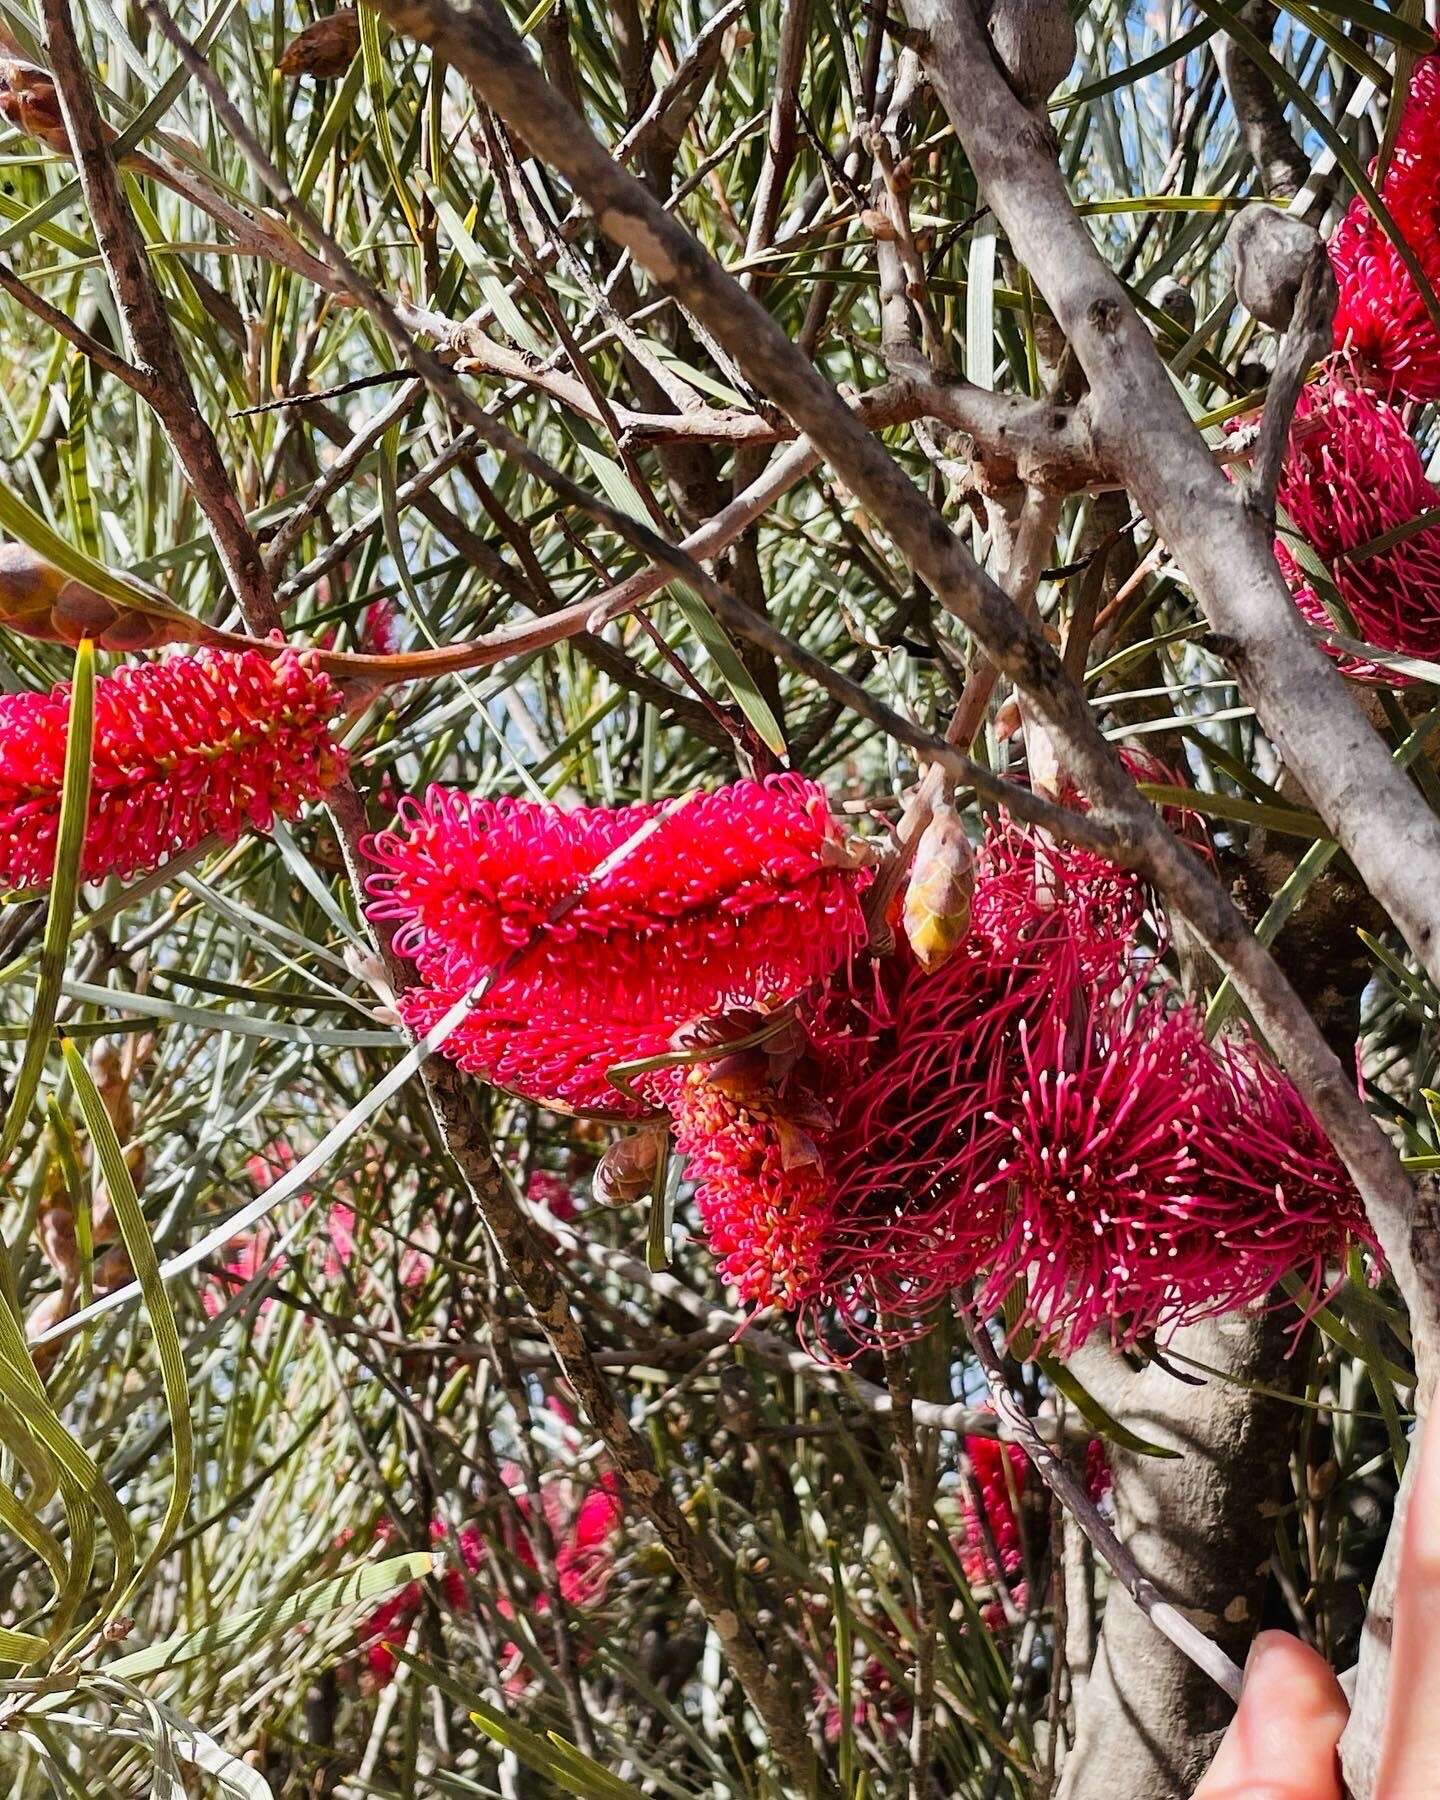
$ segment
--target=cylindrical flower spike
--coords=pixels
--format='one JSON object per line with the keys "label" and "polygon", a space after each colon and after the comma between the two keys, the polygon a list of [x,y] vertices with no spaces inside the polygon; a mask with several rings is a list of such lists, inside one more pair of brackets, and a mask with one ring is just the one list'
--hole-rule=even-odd
{"label": "cylindrical flower spike", "polygon": [[[233,655],[206,650],[196,655],[125,668],[96,682],[90,813],[81,864],[86,879],[132,875],[159,865],[213,833],[232,840],[246,829],[268,829],[276,816],[293,817],[305,801],[318,798],[342,773],[346,761],[329,730],[341,707],[340,691],[303,656],[287,651],[273,660],[254,652]],[[70,700],[68,684],[47,692],[0,696],[0,890],[44,885],[52,875],[61,800]]]}
{"label": "cylindrical flower spike", "polygon": [[[1440,399],[1440,334],[1416,282],[1362,196],[1356,196],[1328,246],[1341,294],[1333,328],[1336,348],[1351,354],[1375,383],[1389,393],[1417,400]],[[1392,157],[1378,190],[1391,218],[1435,290],[1440,288],[1440,53],[1440,49],[1419,59],[1413,68]]]}
{"label": "cylindrical flower spike", "polygon": [[865,936],[859,897],[865,874],[850,863],[817,785],[792,774],[692,797],[682,804],[572,811],[515,799],[486,800],[435,787],[422,805],[406,802],[397,828],[372,840],[371,853],[384,871],[371,878],[372,916],[400,919],[396,947],[414,959],[426,985],[402,997],[401,1011],[414,1029],[428,1025],[486,976],[491,984],[445,1051],[463,1067],[533,1099],[600,1113],[639,1117],[646,1105],[609,1079],[612,1066],[665,1054],[676,1026],[739,1006],[781,1004],[833,969]]}
{"label": "cylindrical flower spike", "polygon": [[798,1149],[778,1098],[759,1091],[747,1101],[726,1093],[699,1067],[663,1084],[663,1094],[675,1120],[677,1148],[687,1159],[687,1177],[695,1183],[697,1205],[722,1276],[751,1304],[793,1308],[816,1295],[828,1207],[828,1186],[817,1148]]}
{"label": "cylindrical flower spike", "polygon": [[[1277,499],[1324,563],[1362,638],[1384,651],[1430,659],[1440,658],[1440,523],[1398,536],[1389,546],[1371,552],[1366,547],[1440,507],[1440,491],[1427,479],[1424,461],[1400,412],[1334,373],[1302,394]],[[1303,617],[1322,631],[1337,630],[1335,622],[1282,536],[1275,551]],[[1356,678],[1402,680],[1361,658],[1340,656],[1341,669]]]}

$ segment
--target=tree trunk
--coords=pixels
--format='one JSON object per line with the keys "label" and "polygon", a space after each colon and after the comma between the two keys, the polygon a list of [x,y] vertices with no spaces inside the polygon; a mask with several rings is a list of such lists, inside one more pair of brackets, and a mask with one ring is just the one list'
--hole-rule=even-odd
{"label": "tree trunk", "polygon": [[[1118,1530],[1159,1588],[1242,1663],[1259,1622],[1273,1533],[1273,1504],[1281,1495],[1295,1414],[1287,1404],[1214,1377],[1191,1389],[1156,1364],[1137,1371],[1109,1351],[1091,1350],[1074,1360],[1074,1370],[1098,1399],[1141,1437],[1185,1453],[1180,1461],[1140,1457],[1112,1449]],[[1154,1629],[1123,1590],[1110,1587],[1095,1663],[1078,1708],[1075,1743],[1060,1787],[1060,1800],[1174,1800],[1191,1792],[1208,1765],[1233,1710],[1227,1697]],[[1284,1387],[1297,1364],[1285,1360],[1295,1316],[1284,1311],[1215,1320],[1177,1332],[1169,1348],[1240,1380]]]}

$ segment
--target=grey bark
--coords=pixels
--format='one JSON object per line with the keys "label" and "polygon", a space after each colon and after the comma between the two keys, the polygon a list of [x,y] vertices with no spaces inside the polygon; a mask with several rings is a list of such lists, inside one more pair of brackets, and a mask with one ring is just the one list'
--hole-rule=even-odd
{"label": "grey bark", "polygon": [[[1184,1453],[1175,1461],[1133,1456],[1111,1447],[1118,1531],[1153,1577],[1178,1597],[1205,1596],[1207,1607],[1189,1616],[1234,1659],[1242,1663],[1260,1618],[1273,1532],[1273,1504],[1280,1496],[1290,1440],[1291,1409],[1287,1403],[1217,1379],[1190,1388],[1155,1363],[1139,1371],[1106,1350],[1089,1349],[1073,1362],[1077,1373],[1096,1397],[1142,1437]],[[1208,1766],[1233,1709],[1218,1687],[1159,1635],[1123,1590],[1111,1584],[1096,1659],[1077,1707],[1076,1738],[1059,1791],[1062,1800],[1169,1800],[1189,1794]],[[1274,1313],[1234,1316],[1183,1329],[1173,1338],[1173,1348],[1243,1381],[1283,1384],[1291,1318]]]}

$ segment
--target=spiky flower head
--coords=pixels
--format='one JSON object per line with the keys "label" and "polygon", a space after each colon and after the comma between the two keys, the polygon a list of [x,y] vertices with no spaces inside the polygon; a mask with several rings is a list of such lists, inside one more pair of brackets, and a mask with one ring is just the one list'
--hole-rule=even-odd
{"label": "spiky flower head", "polygon": [[854,1321],[920,1321],[953,1288],[972,1283],[978,1304],[1068,1351],[1101,1327],[1120,1345],[1179,1322],[1257,1301],[1288,1268],[1318,1270],[1365,1230],[1357,1195],[1294,1088],[1246,1039],[1216,1051],[1191,1011],[1161,981],[1135,942],[1144,893],[1122,870],[1107,871],[1012,825],[1001,825],[981,852],[973,937],[937,975],[900,967],[883,1026],[864,1072],[837,1102],[837,1126],[826,1150],[831,1186],[821,1260],[821,1287]]}
{"label": "spiky flower head", "polygon": [[397,828],[373,839],[370,852],[383,870],[371,878],[372,916],[401,920],[396,946],[414,959],[426,985],[402,998],[401,1010],[412,1028],[424,1029],[486,976],[491,985],[446,1050],[463,1067],[530,1098],[601,1113],[638,1117],[646,1107],[616,1087],[607,1074],[614,1065],[665,1053],[673,1030],[689,1021],[739,1006],[782,1003],[836,966],[863,936],[862,872],[851,865],[817,784],[789,774],[690,797],[684,803],[572,811],[516,799],[488,800],[433,787],[423,803],[405,802]]}
{"label": "spiky flower head", "polygon": [[[212,833],[231,841],[248,829],[267,830],[277,817],[293,818],[304,802],[318,798],[342,773],[346,762],[329,729],[342,706],[340,691],[303,656],[287,650],[272,659],[254,650],[238,654],[206,651],[122,668],[95,684],[90,814],[80,867],[85,878],[130,877],[190,848]],[[51,690],[0,696],[0,890],[43,885],[53,873],[71,700],[68,683]]]}
{"label": "spiky flower head", "polygon": [[[1385,392],[1421,401],[1440,398],[1440,332],[1429,314],[1420,288],[1362,196],[1356,197],[1330,241],[1330,254],[1340,293],[1334,324],[1334,343],[1357,360],[1371,380]],[[1380,196],[1397,229],[1435,290],[1440,284],[1440,53],[1439,49],[1419,59],[1413,68],[1391,159],[1379,187]]]}
{"label": "spiky flower head", "polygon": [[[1367,547],[1440,507],[1440,491],[1427,479],[1424,461],[1401,412],[1334,371],[1302,393],[1276,498],[1322,561],[1362,637],[1382,650],[1429,659],[1440,657],[1440,523],[1405,533],[1377,551]],[[1335,631],[1337,625],[1282,535],[1275,552],[1302,615],[1321,631]],[[1340,655],[1341,669],[1356,678],[1402,680],[1359,657]]]}

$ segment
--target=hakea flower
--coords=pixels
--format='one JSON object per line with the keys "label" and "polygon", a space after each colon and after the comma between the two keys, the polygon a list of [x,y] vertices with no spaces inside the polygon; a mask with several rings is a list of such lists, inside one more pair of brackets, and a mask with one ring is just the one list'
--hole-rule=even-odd
{"label": "hakea flower", "polygon": [[676,1026],[737,1005],[782,1003],[834,968],[863,937],[862,874],[850,862],[817,784],[788,773],[671,804],[572,811],[516,799],[485,800],[433,787],[423,803],[404,802],[398,827],[371,840],[371,853],[383,870],[370,881],[372,916],[401,920],[396,947],[415,960],[425,985],[402,997],[401,1009],[411,1029],[424,1030],[487,975],[492,984],[445,1050],[466,1069],[531,1098],[619,1116],[638,1116],[646,1107],[614,1086],[606,1073],[613,1065],[662,1054]]}
{"label": "hakea flower", "polygon": [[[909,1734],[914,1704],[902,1679],[897,1679],[896,1668],[903,1670],[912,1658],[892,1621],[883,1614],[865,1618],[866,1636],[882,1638],[890,1652],[890,1660],[877,1653],[857,1656],[852,1672],[850,1704],[852,1727],[880,1742],[892,1742]],[[842,1704],[835,1689],[836,1659],[832,1649],[826,1656],[828,1680],[816,1679],[813,1690],[825,1743],[832,1746],[839,1743],[843,1728]]]}
{"label": "hakea flower", "polygon": [[[1372,379],[1386,391],[1419,401],[1440,398],[1440,335],[1413,277],[1362,197],[1356,196],[1328,246],[1340,293],[1334,324],[1334,344],[1354,357]],[[1439,48],[1415,63],[1392,156],[1378,191],[1390,217],[1434,289],[1440,289],[1440,52]]]}
{"label": "hakea flower", "polygon": [[[1367,545],[1440,506],[1440,491],[1427,479],[1424,461],[1400,412],[1334,373],[1302,393],[1276,498],[1323,561],[1361,636],[1381,650],[1430,659],[1440,657],[1440,523],[1415,531],[1375,553],[1363,554]],[[1276,557],[1305,620],[1324,632],[1338,627],[1282,537],[1276,544]],[[1340,666],[1349,676],[1393,682],[1402,679],[1363,659],[1340,655]]]}
{"label": "hakea flower", "polygon": [[[588,1608],[602,1600],[614,1571],[614,1543],[623,1519],[617,1475],[607,1470],[589,1490],[579,1494],[570,1482],[549,1483],[542,1489],[542,1505],[555,1545],[556,1580],[563,1603],[574,1608]],[[388,1596],[361,1623],[356,1638],[363,1651],[363,1686],[372,1693],[387,1685],[396,1673],[399,1655],[424,1604],[424,1586],[415,1580]],[[433,1544],[451,1547],[452,1559],[439,1578],[440,1600],[451,1612],[464,1613],[472,1606],[472,1582],[486,1583],[485,1566],[495,1549],[477,1524],[469,1523],[452,1533],[440,1517],[431,1521],[430,1534]],[[530,1505],[523,1492],[511,1495],[520,1522],[509,1550],[525,1568],[534,1572],[537,1565],[529,1528]],[[525,1685],[522,1651],[512,1643],[503,1649],[507,1686],[515,1690]],[[375,1527],[374,1542],[384,1546],[394,1540],[394,1527],[384,1519]],[[502,1619],[512,1617],[513,1605],[502,1593],[494,1595],[495,1610]],[[529,1604],[537,1615],[548,1611],[548,1595],[538,1591]],[[507,1483],[518,1484],[518,1471],[506,1470]]]}
{"label": "hakea flower", "polygon": [[1369,1242],[1357,1193],[1293,1087],[1247,1040],[1212,1048],[1192,1010],[1177,1003],[1135,945],[1145,892],[1133,876],[1003,823],[980,850],[973,933],[950,964],[932,976],[898,958],[887,986],[849,1003],[881,1024],[864,1071],[836,1101],[837,1126],[824,1147],[830,1184],[818,1284],[862,1329],[923,1318],[953,1287],[973,1282],[981,1309],[1000,1311],[1067,1351],[1104,1326],[1117,1343],[1260,1299],[1289,1268],[1319,1272],[1354,1237]]}
{"label": "hakea flower", "polygon": [[[288,650],[273,659],[252,651],[236,654],[204,650],[197,654],[127,666],[95,683],[90,816],[80,866],[85,878],[127,877],[158,865],[213,833],[231,841],[248,829],[268,829],[277,816],[290,818],[337,780],[346,761],[329,731],[343,704],[338,688],[302,656]],[[47,692],[0,696],[0,890],[42,885],[52,876],[59,822],[70,705],[69,685]]]}
{"label": "hakea flower", "polygon": [[[275,1233],[263,1224],[258,1231],[242,1234],[226,1246],[224,1260],[220,1270],[206,1277],[200,1289],[200,1301],[207,1318],[217,1318],[234,1298],[259,1277],[280,1273],[284,1260],[270,1255]],[[270,1313],[275,1303],[270,1297],[261,1302],[257,1316],[264,1317]]]}
{"label": "hakea flower", "polygon": [[527,1200],[533,1205],[544,1208],[551,1216],[563,1224],[575,1218],[577,1211],[572,1184],[562,1175],[552,1170],[536,1169],[529,1175],[525,1190]]}
{"label": "hakea flower", "polygon": [[1023,1565],[1022,1527],[1017,1505],[1031,1465],[1023,1446],[979,1435],[965,1437],[965,1450],[974,1484],[974,1495],[967,1492],[958,1547],[960,1563],[967,1583],[977,1588],[994,1585],[998,1575],[1013,1576]]}
{"label": "hakea flower", "polygon": [[819,1277],[819,1255],[826,1224],[828,1187],[814,1142],[796,1147],[780,1102],[760,1095],[745,1101],[723,1092],[698,1069],[662,1082],[658,1089],[673,1117],[677,1150],[687,1159],[687,1176],[695,1185],[697,1206],[721,1274],[749,1303],[793,1308],[815,1292]]}
{"label": "hakea flower", "polygon": [[[1023,1446],[978,1435],[968,1435],[963,1442],[974,1488],[966,1493],[960,1532],[954,1545],[967,1585],[982,1593],[1003,1585],[1009,1592],[1010,1612],[1001,1600],[989,1600],[979,1608],[981,1620],[990,1630],[1000,1630],[1017,1611],[1024,1612],[1029,1596],[1026,1582],[1012,1580],[1023,1570],[1025,1559],[1021,1506],[1032,1466]],[[1086,1446],[1085,1485],[1089,1499],[1102,1506],[1112,1492],[1113,1476],[1103,1439],[1093,1437]]]}

